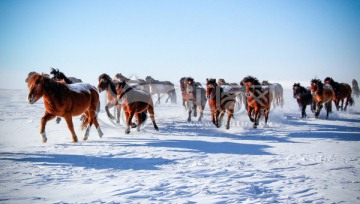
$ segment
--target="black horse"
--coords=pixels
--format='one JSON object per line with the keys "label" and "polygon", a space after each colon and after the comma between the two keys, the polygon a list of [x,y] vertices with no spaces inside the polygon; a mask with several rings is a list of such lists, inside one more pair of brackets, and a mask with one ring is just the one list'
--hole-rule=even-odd
{"label": "black horse", "polygon": [[302,118],[306,118],[307,117],[306,113],[306,109],[307,105],[310,105],[312,113],[313,111],[314,113],[314,103],[313,98],[309,89],[307,89],[300,85],[300,83],[294,83],[293,88],[293,96],[297,101],[298,104],[301,109]]}
{"label": "black horse", "polygon": [[81,83],[82,83],[82,80],[74,77],[67,77],[64,73],[59,71],[59,69],[51,68],[51,70],[50,74],[54,75],[53,76],[52,78],[53,80],[61,82],[62,81],[66,83],[66,84]]}

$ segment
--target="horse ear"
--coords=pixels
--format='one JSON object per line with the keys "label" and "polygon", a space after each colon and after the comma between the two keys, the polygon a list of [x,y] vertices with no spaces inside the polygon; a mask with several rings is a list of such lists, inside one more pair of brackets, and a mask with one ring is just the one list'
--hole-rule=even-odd
{"label": "horse ear", "polygon": [[208,80],[210,79],[206,78],[206,82],[210,81]]}

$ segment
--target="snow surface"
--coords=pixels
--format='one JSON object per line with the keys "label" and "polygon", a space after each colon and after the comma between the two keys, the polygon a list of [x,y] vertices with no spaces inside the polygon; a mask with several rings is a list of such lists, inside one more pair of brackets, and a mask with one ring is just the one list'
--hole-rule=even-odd
{"label": "snow surface", "polygon": [[[33,105],[27,104],[26,97],[28,92],[24,90],[0,90],[0,203],[189,203],[342,203],[360,203],[360,100],[356,99],[356,104],[345,113],[333,112],[326,121],[324,111],[316,120],[308,107],[306,119],[298,118],[301,114],[290,90],[285,90],[285,105],[283,109],[275,108],[270,111],[269,127],[260,126],[254,130],[243,108],[236,112],[230,130],[225,130],[224,126],[217,130],[211,123],[207,104],[203,122],[186,122],[187,113],[181,104],[181,97],[178,90],[178,104],[167,104],[163,102],[155,107],[155,115],[160,131],[154,131],[149,119],[139,133],[135,129],[128,135],[124,134],[123,120],[119,126],[109,121],[104,111],[105,94],[101,93],[102,107],[99,117],[104,136],[99,138],[95,128],[91,128],[89,140],[71,144],[71,135],[63,119],[59,125],[54,120],[47,123],[46,130],[49,142],[42,144],[39,132],[40,120],[44,112],[42,100]],[[79,117],[75,117],[73,120],[79,139],[82,135]]]}

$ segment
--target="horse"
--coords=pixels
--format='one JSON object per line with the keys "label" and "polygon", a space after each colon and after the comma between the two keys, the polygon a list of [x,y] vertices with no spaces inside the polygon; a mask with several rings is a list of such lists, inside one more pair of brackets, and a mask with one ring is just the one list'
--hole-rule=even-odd
{"label": "horse", "polygon": [[327,84],[323,84],[320,79],[312,79],[311,82],[311,93],[313,97],[313,101],[314,99],[316,102],[315,112],[315,116],[317,119],[323,106],[322,104],[325,103],[326,112],[326,119],[328,119],[329,115],[329,114],[332,110],[332,100],[335,95],[334,91],[331,85]]}
{"label": "horse", "polygon": [[[341,83],[335,82],[331,77],[327,77],[324,79],[324,83],[326,84],[330,84],[331,85],[333,89],[335,94],[333,98],[337,111],[339,111],[339,109],[346,111],[348,105],[352,106],[354,102],[354,101],[351,95],[352,91],[351,87],[349,84],[345,83]],[[346,99],[345,107],[343,109],[344,100]],[[341,106],[339,106],[340,100],[341,102]]]}
{"label": "horse", "polygon": [[141,89],[150,93],[150,88],[146,81],[142,79],[130,79],[124,76],[120,73],[117,73],[114,78],[115,79],[119,81],[126,81],[130,86],[130,83],[132,87],[137,87],[135,88]]}
{"label": "horse", "polygon": [[225,111],[227,111],[228,116],[226,124],[226,129],[230,129],[230,121],[233,116],[234,112],[234,108],[236,99],[234,94],[230,92],[231,87],[223,87],[219,86],[216,82],[216,79],[206,79],[207,83],[206,84],[206,98],[207,98],[211,113],[211,118],[212,122],[217,128],[221,127],[223,118],[225,114]]}
{"label": "horse", "polygon": [[354,78],[352,81],[352,92],[358,99],[360,95],[360,90],[358,84],[358,83]]}
{"label": "horse", "polygon": [[[203,116],[203,111],[205,107],[207,100],[205,93],[206,92],[204,88],[202,87],[200,83],[194,81],[194,79],[190,77],[184,77],[180,79],[180,85],[182,92],[183,100],[183,104],[187,109],[189,114],[188,117],[187,121],[190,122],[191,120],[191,114],[193,109],[194,111],[194,117],[198,116],[197,115],[197,111],[199,111],[200,115],[197,121],[201,121]],[[186,107],[185,105],[186,102]]]}
{"label": "horse", "polygon": [[153,124],[155,130],[158,131],[159,129],[155,121],[154,112],[154,106],[153,101],[151,96],[148,92],[132,87],[125,82],[127,81],[123,81],[118,83],[116,87],[117,99],[121,101],[122,107],[125,113],[127,126],[125,130],[125,134],[130,134],[130,127],[132,124],[132,119],[135,114],[138,123],[137,126],[137,130],[140,131],[140,125],[145,122],[146,116],[146,111],[148,111]]}
{"label": "horse", "polygon": [[57,81],[62,81],[66,83],[66,84],[81,83],[82,83],[82,80],[74,77],[69,77],[65,76],[65,74],[64,73],[59,71],[59,69],[51,68],[51,70],[50,74],[54,75],[53,76],[53,79]]}
{"label": "horse", "polygon": [[313,98],[310,90],[305,88],[298,83],[294,83],[293,88],[293,96],[297,101],[298,104],[301,110],[302,118],[306,118],[307,117],[306,113],[306,109],[307,105],[310,105],[312,112],[314,111],[313,100]]}
{"label": "horse", "polygon": [[78,139],[73,127],[72,117],[85,113],[85,117],[82,121],[82,128],[86,129],[83,140],[87,140],[89,135],[90,127],[94,124],[101,138],[103,134],[97,120],[97,108],[100,104],[99,95],[96,88],[90,84],[82,83],[67,85],[58,82],[39,74],[33,74],[28,81],[29,94],[28,95],[28,103],[33,104],[41,98],[44,98],[45,113],[41,120],[40,134],[41,134],[43,143],[47,142],[45,130],[46,123],[57,116],[65,118],[68,127],[72,135],[72,141],[77,143]]}
{"label": "horse", "polygon": [[251,122],[253,122],[253,128],[257,128],[261,114],[261,110],[265,110],[265,126],[267,126],[267,123],[273,98],[273,92],[270,91],[269,87],[262,87],[258,79],[252,76],[247,76],[242,80],[242,84],[244,85],[246,89],[245,94],[247,98],[247,102],[248,106],[247,110],[248,112],[248,116]]}
{"label": "horse", "polygon": [[[241,102],[243,101],[244,91],[241,86],[240,86],[236,83],[229,83],[224,80],[225,79],[220,78],[219,80],[218,78],[217,84],[221,86],[229,86],[231,87],[231,91],[235,94],[236,98],[236,104],[240,110],[241,106]],[[244,105],[246,105],[245,102]]]}
{"label": "horse", "polygon": [[277,106],[283,107],[284,103],[283,92],[283,87],[278,83],[270,83],[266,80],[263,80],[261,84],[265,86],[269,86],[271,91],[272,91],[274,99],[273,103],[274,107]]}
{"label": "horse", "polygon": [[[114,120],[116,119],[116,121],[119,125],[120,121],[121,105],[122,104],[118,103],[116,91],[116,85],[121,82],[111,79],[111,77],[107,74],[103,73],[105,74],[101,74],[98,79],[99,82],[97,87],[100,93],[105,90],[107,94],[107,103],[105,107],[105,110],[107,115],[110,119]],[[113,107],[115,107],[116,111],[116,118],[111,114],[109,110],[109,109]]]}
{"label": "horse", "polygon": [[152,78],[151,76],[147,76],[145,80],[149,86],[151,95],[157,94],[158,98],[156,103],[159,104],[160,104],[160,94],[167,94],[168,96],[168,98],[166,100],[167,103],[170,97],[171,101],[171,103],[176,103],[176,94],[174,84],[168,81],[159,81]]}

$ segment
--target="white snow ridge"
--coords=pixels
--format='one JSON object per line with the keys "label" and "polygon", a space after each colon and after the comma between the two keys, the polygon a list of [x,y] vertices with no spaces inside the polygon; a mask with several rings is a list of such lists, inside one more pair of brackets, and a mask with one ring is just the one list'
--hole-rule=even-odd
{"label": "white snow ridge", "polygon": [[[165,96],[160,104],[155,106],[155,117],[160,131],[155,131],[149,119],[140,132],[134,130],[128,135],[124,135],[124,122],[117,126],[110,122],[104,111],[104,102],[98,117],[104,136],[99,138],[95,127],[91,127],[89,140],[72,143],[71,135],[64,120],[57,124],[55,120],[47,122],[46,131],[48,142],[42,145],[39,133],[40,121],[45,111],[42,101],[30,106],[24,99],[29,92],[14,90],[0,90],[0,203],[344,203],[360,203],[360,101],[356,99],[355,107],[350,107],[347,112],[338,112],[334,109],[327,121],[324,110],[316,120],[308,107],[307,111],[308,118],[302,119],[291,90],[285,90],[285,105],[283,109],[276,107],[271,109],[269,120],[269,127],[264,127],[262,118],[258,129],[253,129],[244,110],[236,112],[228,131],[224,126],[216,128],[211,122],[208,104],[205,108],[203,122],[198,122],[194,116],[192,122],[185,122],[188,116],[181,103],[181,96],[178,89],[178,104],[165,104]],[[73,121],[79,140],[83,133],[79,128],[81,122],[77,116]],[[102,92],[101,101],[107,96]]]}

